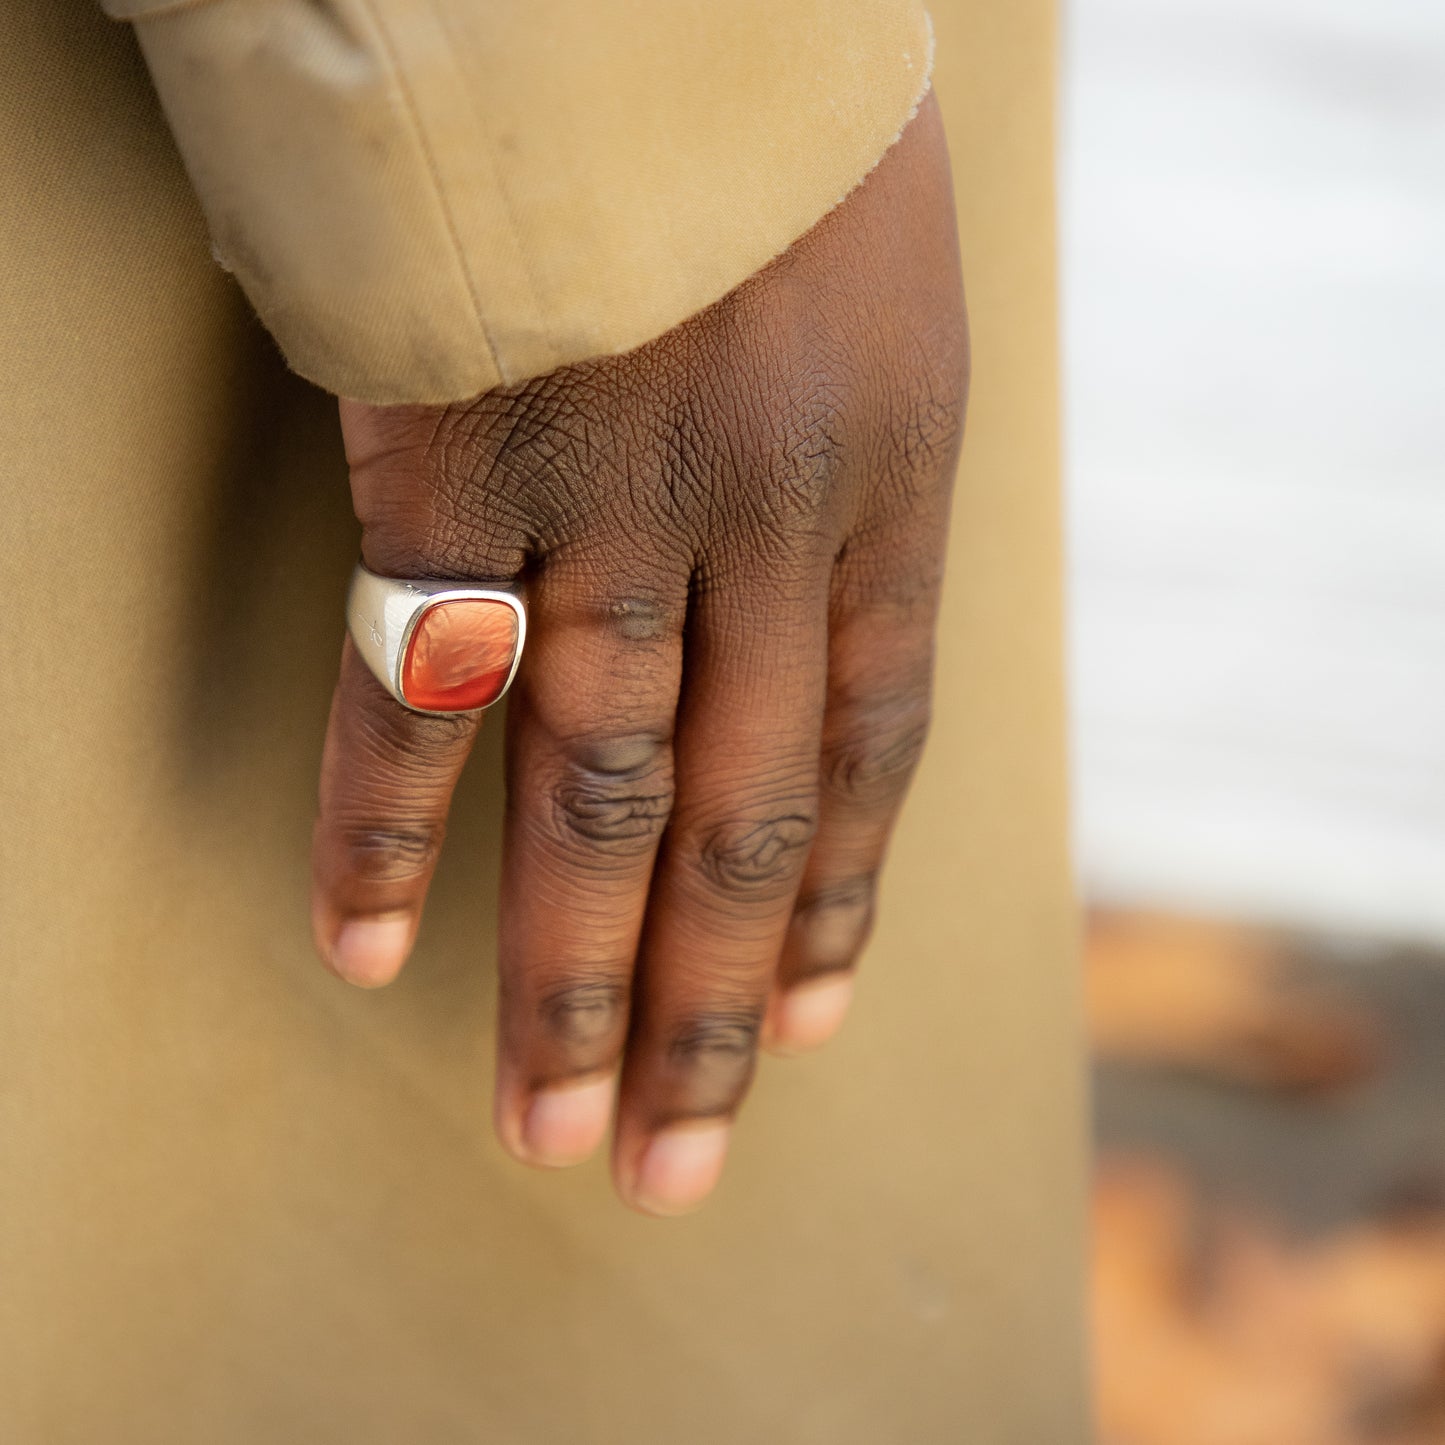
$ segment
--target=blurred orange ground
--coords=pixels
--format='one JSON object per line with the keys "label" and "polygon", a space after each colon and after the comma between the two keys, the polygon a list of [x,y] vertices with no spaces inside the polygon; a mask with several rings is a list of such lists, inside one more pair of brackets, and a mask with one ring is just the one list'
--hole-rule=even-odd
{"label": "blurred orange ground", "polygon": [[1094,1327],[1101,1445],[1445,1445],[1445,1108],[1445,960],[1361,952],[1348,964],[1299,939],[1198,921],[1129,914],[1100,914],[1091,923],[1088,954],[1088,1009],[1098,1070],[1100,1156],[1094,1196]]}

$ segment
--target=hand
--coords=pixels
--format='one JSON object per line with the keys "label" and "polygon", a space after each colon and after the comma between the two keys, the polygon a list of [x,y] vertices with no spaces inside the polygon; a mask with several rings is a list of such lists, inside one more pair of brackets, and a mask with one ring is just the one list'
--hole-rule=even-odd
{"label": "hand", "polygon": [[[613,1174],[624,1199],[656,1214],[691,1209],[715,1184],[761,1038],[784,1052],[812,1048],[839,1026],[868,929],[886,841],[927,730],[933,631],[966,381],[967,345],[947,157],[932,98],[864,184],[784,254],[719,303],[642,348],[449,406],[340,406],[366,565],[383,575],[518,582],[529,600],[529,641],[507,709],[507,804],[500,920],[501,1014],[496,1124],[515,1156],[543,1166],[577,1163],[602,1141],[617,1103]],[[375,681],[347,642],[326,741],[314,851],[314,923],[319,951],[341,977],[369,987],[392,980],[412,947],[453,789],[479,722],[408,713]]]}

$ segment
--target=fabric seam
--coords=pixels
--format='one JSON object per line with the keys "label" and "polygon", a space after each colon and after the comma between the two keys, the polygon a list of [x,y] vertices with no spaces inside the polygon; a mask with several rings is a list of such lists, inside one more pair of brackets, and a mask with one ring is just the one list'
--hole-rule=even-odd
{"label": "fabric seam", "polygon": [[[490,357],[495,374],[501,379],[503,373],[500,358],[485,321],[480,295],[467,259],[457,223],[443,183],[440,166],[421,117],[414,93],[408,81],[389,32],[376,7],[375,0],[361,0],[385,48],[387,61],[402,98],[424,159],[435,196],[443,217],[454,258],[472,305],[474,318]],[[427,7],[436,19],[435,6],[427,0]]]}
{"label": "fabric seam", "polygon": [[[497,160],[495,151],[490,143],[491,133],[486,117],[478,108],[474,97],[474,90],[465,84],[465,78],[459,75],[460,89],[466,99],[467,110],[477,136],[486,138],[487,161],[495,193],[510,225],[511,236],[514,242],[521,232],[511,189]],[[516,250],[517,266],[531,301],[533,316],[540,330],[544,330],[547,310],[543,303],[543,289],[532,266],[527,248],[518,246]],[[443,9],[438,8],[435,0],[427,0],[440,30],[445,34],[450,45],[456,38]],[[516,381],[493,346],[498,371],[505,386]],[[553,361],[556,355],[556,345],[550,345]]]}

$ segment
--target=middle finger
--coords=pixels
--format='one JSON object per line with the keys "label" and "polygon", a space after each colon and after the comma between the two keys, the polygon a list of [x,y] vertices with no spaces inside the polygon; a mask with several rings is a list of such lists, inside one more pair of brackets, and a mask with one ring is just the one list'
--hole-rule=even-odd
{"label": "middle finger", "polygon": [[[647,568],[592,565],[576,553],[550,558],[529,590],[532,610],[528,652],[512,692],[508,720],[508,796],[500,918],[500,1041],[495,1113],[499,1136],[525,1162],[554,1166],[577,1163],[598,1145],[610,1121],[615,1076],[626,1039],[632,976],[656,849],[672,805],[672,740],[679,683],[689,559],[653,561]],[[625,597],[614,584],[617,576],[647,578]]]}

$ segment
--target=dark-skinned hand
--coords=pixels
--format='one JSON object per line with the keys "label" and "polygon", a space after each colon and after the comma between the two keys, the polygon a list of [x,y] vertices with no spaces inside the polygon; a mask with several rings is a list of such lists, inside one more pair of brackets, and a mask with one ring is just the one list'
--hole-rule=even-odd
{"label": "dark-skinned hand", "polygon": [[[793,1053],[821,1044],[840,1025],[870,921],[884,847],[927,732],[933,638],[951,486],[966,394],[967,343],[947,155],[932,97],[866,181],[790,249],[724,299],[648,345],[449,406],[341,404],[341,415],[366,565],[385,576],[479,580],[521,587],[529,605],[528,645],[507,707],[507,795],[500,925],[500,1038],[495,1114],[500,1139],[522,1161],[549,1166],[577,1163],[598,1147],[616,1113],[612,1168],[622,1197],[660,1215],[694,1208],[715,1185],[760,1044]],[[453,791],[480,720],[409,713],[379,685],[347,642],[326,740],[314,850],[314,925],[320,953],[342,978],[370,987],[391,981],[413,945]]]}

